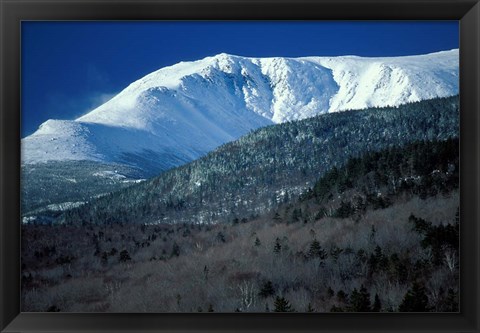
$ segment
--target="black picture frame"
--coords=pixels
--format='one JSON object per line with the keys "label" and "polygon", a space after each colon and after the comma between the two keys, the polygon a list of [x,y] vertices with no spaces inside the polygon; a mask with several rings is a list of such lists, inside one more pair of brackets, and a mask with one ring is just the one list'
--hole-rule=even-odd
{"label": "black picture frame", "polygon": [[[480,5],[478,0],[300,0],[222,0],[121,0],[117,1],[69,0],[0,0],[1,23],[0,94],[1,107],[0,114],[0,233],[1,237],[0,270],[0,332],[140,332],[144,331],[155,332],[210,332],[214,331],[247,332],[368,332],[479,332],[479,280],[479,256],[480,232],[479,224],[480,120]],[[178,314],[124,314],[20,313],[20,115],[20,24],[22,20],[166,20],[174,20],[432,20],[460,20],[460,57],[461,153],[460,157],[461,173],[460,187],[461,191],[460,217],[461,221],[461,274],[460,313],[411,313],[353,313],[235,314],[204,313]]]}

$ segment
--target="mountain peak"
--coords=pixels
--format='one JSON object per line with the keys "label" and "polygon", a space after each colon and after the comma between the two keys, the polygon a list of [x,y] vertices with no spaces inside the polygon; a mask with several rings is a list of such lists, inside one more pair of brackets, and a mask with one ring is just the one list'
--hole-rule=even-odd
{"label": "mountain peak", "polygon": [[246,57],[235,55],[223,52],[220,53],[213,56],[212,57],[212,58],[219,59],[239,58],[246,58]]}
{"label": "mountain peak", "polygon": [[458,94],[458,49],[416,56],[369,58],[348,56],[338,57],[315,57],[288,58],[282,57],[252,58],[222,53],[196,61],[182,62],[158,70],[134,82],[109,101],[81,117],[71,121],[47,121],[32,135],[22,140],[24,164],[53,160],[70,160],[91,159],[119,163],[132,163],[141,168],[140,162],[146,155],[153,164],[162,159],[162,165],[175,166],[181,161],[195,159],[222,144],[235,139],[254,129],[272,124],[303,119],[323,113],[371,107],[394,106],[410,102]]}

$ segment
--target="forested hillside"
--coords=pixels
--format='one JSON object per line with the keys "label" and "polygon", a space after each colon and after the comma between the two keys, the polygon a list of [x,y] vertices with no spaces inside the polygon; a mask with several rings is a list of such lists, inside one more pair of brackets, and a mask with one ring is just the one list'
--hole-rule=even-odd
{"label": "forested hillside", "polygon": [[91,201],[83,206],[68,211],[57,221],[69,223],[93,223],[98,224],[121,223],[208,223],[247,219],[270,211],[282,203],[290,201],[310,187],[329,169],[343,166],[349,158],[361,156],[366,153],[390,147],[399,147],[410,142],[426,140],[443,140],[458,136],[459,121],[458,96],[441,98],[414,103],[392,108],[383,108],[327,114],[304,120],[266,127],[253,132],[236,141],[224,145],[202,158],[184,166],[168,171],[153,179]]}
{"label": "forested hillside", "polygon": [[21,207],[23,216],[47,215],[45,211],[56,207],[60,208],[69,204],[80,204],[87,201],[93,197],[107,193],[129,186],[136,182],[140,182],[146,175],[141,171],[134,168],[119,164],[113,165],[90,161],[51,161],[34,164],[28,164],[21,167],[22,186],[21,191]]}
{"label": "forested hillside", "polygon": [[458,193],[459,161],[459,140],[453,139],[409,143],[402,146],[390,147],[349,159],[343,165],[329,169],[297,198],[291,198],[268,213],[253,218],[226,220],[216,224],[174,224],[142,225],[129,223],[24,225],[22,232],[22,311],[149,312],[378,312],[455,312],[459,311],[458,292],[459,197]]}
{"label": "forested hillside", "polygon": [[445,141],[425,142],[416,142],[400,147],[395,147],[376,152],[370,152],[359,158],[352,158],[340,169],[335,167],[329,171],[316,182],[314,186],[302,195],[292,214],[296,219],[307,218],[312,203],[315,207],[315,219],[327,216],[332,216],[342,218],[352,217],[357,220],[361,218],[363,213],[369,208],[374,209],[387,208],[400,197],[405,197],[417,196],[422,199],[439,194],[445,195],[458,188],[459,180],[459,138],[453,138]]}

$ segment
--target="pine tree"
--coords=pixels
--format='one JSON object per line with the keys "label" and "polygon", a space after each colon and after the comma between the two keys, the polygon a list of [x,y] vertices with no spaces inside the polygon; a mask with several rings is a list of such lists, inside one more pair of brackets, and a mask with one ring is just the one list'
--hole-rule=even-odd
{"label": "pine tree", "polygon": [[371,242],[374,243],[375,243],[376,229],[374,225],[372,225],[371,228],[370,237],[369,237]]}
{"label": "pine tree", "polygon": [[259,296],[266,298],[275,294],[275,289],[271,281],[266,281],[262,287],[259,293]]}
{"label": "pine tree", "polygon": [[120,252],[119,257],[119,261],[122,262],[126,262],[131,260],[131,258],[127,250],[124,250]]}
{"label": "pine tree", "polygon": [[280,243],[280,239],[277,237],[275,241],[274,250],[273,248],[274,253],[279,254],[281,251],[282,247]]}
{"label": "pine tree", "polygon": [[335,262],[337,261],[340,255],[343,251],[344,250],[340,248],[335,245],[333,245],[330,249],[330,254],[332,258],[333,258]]}
{"label": "pine tree", "polygon": [[388,267],[388,258],[384,255],[382,250],[380,246],[378,245],[375,247],[374,254],[376,266],[379,270],[386,270]]}
{"label": "pine tree", "polygon": [[315,312],[315,309],[313,308],[311,303],[308,303],[307,310],[308,314],[309,313]]}
{"label": "pine tree", "polygon": [[180,248],[179,246],[175,241],[172,247],[171,257],[175,257],[174,256],[178,257],[180,254]]}
{"label": "pine tree", "polygon": [[458,293],[454,291],[454,290],[450,288],[448,291],[447,298],[445,304],[446,309],[444,310],[447,312],[458,312],[459,308],[458,303]]}
{"label": "pine tree", "polygon": [[346,202],[342,200],[340,204],[340,205],[335,212],[334,216],[340,218],[347,218],[354,214],[354,208],[351,202]]}
{"label": "pine tree", "polygon": [[299,221],[302,217],[303,216],[302,211],[300,208],[296,208],[292,211],[291,220],[290,218],[290,223],[294,223]]}
{"label": "pine tree", "polygon": [[344,312],[343,308],[342,307],[338,307],[334,305],[334,306],[331,307],[330,312]]}
{"label": "pine tree", "polygon": [[276,212],[273,218],[274,222],[279,223],[282,221],[282,220],[278,212]]}
{"label": "pine tree", "polygon": [[335,294],[333,289],[330,287],[327,289],[327,294],[328,298],[332,298]]}
{"label": "pine tree", "polygon": [[423,286],[416,282],[414,282],[412,288],[408,290],[404,297],[402,302],[399,307],[399,312],[424,312],[429,311],[428,302],[428,297]]}
{"label": "pine tree", "polygon": [[257,248],[259,245],[260,247],[261,243],[258,237],[256,237],[254,244]]}
{"label": "pine tree", "polygon": [[370,294],[368,293],[366,288],[362,285],[359,292],[356,288],[352,291],[352,293],[350,298],[350,302],[349,311],[356,312],[367,312],[371,311],[371,309]]}
{"label": "pine tree", "polygon": [[101,257],[101,261],[103,265],[107,265],[108,263],[108,254],[107,252],[103,252]]}
{"label": "pine tree", "polygon": [[326,253],[322,248],[319,242],[315,239],[311,244],[308,253],[308,257],[312,259],[314,258],[325,259],[326,257]]}
{"label": "pine tree", "polygon": [[375,294],[374,303],[372,308],[372,312],[380,312],[381,310],[381,304],[378,294]]}
{"label": "pine tree", "polygon": [[291,306],[288,300],[283,297],[281,297],[277,296],[274,303],[275,308],[274,311],[277,312],[294,312],[294,310]]}
{"label": "pine tree", "polygon": [[344,302],[344,304],[347,300],[348,296],[343,290],[339,290],[337,293],[337,300],[341,302]]}
{"label": "pine tree", "polygon": [[221,231],[217,233],[216,239],[218,242],[225,243],[226,241],[224,234]]}
{"label": "pine tree", "polygon": [[423,235],[427,234],[431,229],[432,227],[432,223],[425,220],[421,218],[418,218],[412,214],[409,217],[409,222],[414,225],[413,226],[413,230]]}
{"label": "pine tree", "polygon": [[58,312],[62,311],[55,305],[50,306],[46,311],[49,312]]}

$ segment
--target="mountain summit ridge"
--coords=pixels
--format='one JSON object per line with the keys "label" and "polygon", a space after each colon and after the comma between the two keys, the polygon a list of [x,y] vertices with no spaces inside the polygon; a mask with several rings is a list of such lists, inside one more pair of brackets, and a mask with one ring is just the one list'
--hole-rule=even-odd
{"label": "mountain summit ridge", "polygon": [[365,58],[356,56],[287,58],[283,57],[257,58],[236,56],[223,53],[195,61],[178,63],[155,71],[134,82],[113,98],[90,112],[74,120],[47,120],[36,132],[22,140],[22,163],[27,164],[50,161],[75,160],[86,160],[125,164],[142,169],[145,160],[149,161],[148,165],[162,164],[156,172],[194,160],[222,144],[236,139],[254,129],[268,125],[307,118],[323,113],[371,107],[393,106],[438,97],[445,97],[458,94],[459,84],[458,49],[423,55],[396,57]]}

